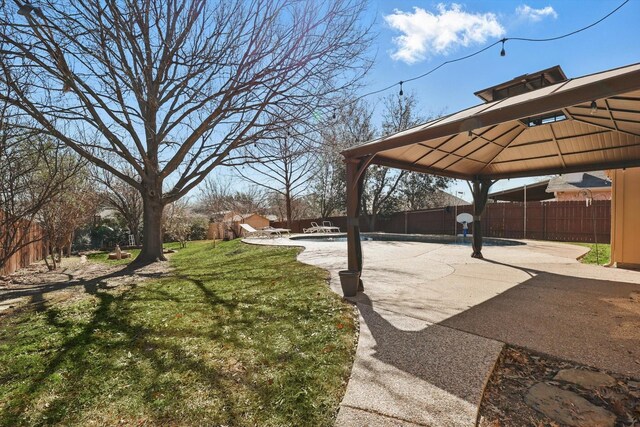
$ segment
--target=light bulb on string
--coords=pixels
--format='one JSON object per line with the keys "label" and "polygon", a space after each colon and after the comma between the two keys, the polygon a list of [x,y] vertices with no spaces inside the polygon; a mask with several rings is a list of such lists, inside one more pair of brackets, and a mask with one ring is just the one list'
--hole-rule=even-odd
{"label": "light bulb on string", "polygon": [[590,114],[592,115],[598,112],[598,108],[597,104],[595,100],[592,100],[590,106]]}
{"label": "light bulb on string", "polygon": [[400,87],[399,96],[403,96],[404,92],[403,94],[403,81],[400,81],[399,83]]}
{"label": "light bulb on string", "polygon": [[500,56],[502,57],[506,56],[505,45],[506,39],[503,39],[501,40],[502,44],[502,48],[500,52]]}

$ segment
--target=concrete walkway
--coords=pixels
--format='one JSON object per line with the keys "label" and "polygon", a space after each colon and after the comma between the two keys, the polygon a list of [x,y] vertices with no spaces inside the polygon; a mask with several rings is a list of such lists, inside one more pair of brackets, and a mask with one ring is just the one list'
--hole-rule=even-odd
{"label": "concrete walkway", "polygon": [[[527,245],[502,247],[490,246],[483,249],[486,260],[471,259],[469,246],[408,242],[381,242],[363,241],[365,292],[352,299],[360,311],[360,336],[351,378],[337,418],[337,426],[454,426],[475,425],[479,405],[484,387],[505,342],[611,371],[640,376],[640,273],[580,264],[574,259],[586,251],[582,247],[557,243],[526,241]],[[281,239],[247,239],[249,243],[304,246],[300,261],[324,268],[331,272],[333,290],[342,295],[337,271],[346,268],[346,243]]]}

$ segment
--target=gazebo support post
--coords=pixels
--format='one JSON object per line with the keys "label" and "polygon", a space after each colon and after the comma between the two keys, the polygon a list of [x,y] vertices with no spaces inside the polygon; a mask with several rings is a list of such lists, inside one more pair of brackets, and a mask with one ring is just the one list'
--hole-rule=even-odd
{"label": "gazebo support post", "polygon": [[[352,273],[356,272],[359,279],[362,270],[363,261],[360,237],[360,231],[359,220],[365,171],[369,164],[369,161],[356,159],[346,159],[347,197],[347,227],[348,261],[348,271]],[[359,280],[358,291],[364,291],[363,284],[361,278]]]}
{"label": "gazebo support post", "polygon": [[472,242],[473,252],[471,256],[473,258],[483,259],[482,250],[483,234],[482,236],[481,218],[486,206],[488,198],[488,193],[491,186],[494,182],[486,178],[481,178],[477,177],[473,180],[472,189],[474,204],[473,227],[473,238]]}

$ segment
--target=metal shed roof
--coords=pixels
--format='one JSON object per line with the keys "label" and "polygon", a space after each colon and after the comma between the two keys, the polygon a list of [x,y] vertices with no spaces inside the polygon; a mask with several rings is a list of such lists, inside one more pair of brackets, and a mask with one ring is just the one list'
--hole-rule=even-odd
{"label": "metal shed roof", "polygon": [[368,159],[375,164],[463,179],[489,178],[493,179],[565,173],[579,171],[640,166],[640,63],[556,83],[527,93],[482,104],[429,122],[416,127],[345,150],[342,154],[348,159]]}

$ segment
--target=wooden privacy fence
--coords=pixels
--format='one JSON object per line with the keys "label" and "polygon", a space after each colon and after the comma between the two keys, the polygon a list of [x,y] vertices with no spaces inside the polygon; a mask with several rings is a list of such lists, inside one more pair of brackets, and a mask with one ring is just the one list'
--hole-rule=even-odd
{"label": "wooden privacy fence", "polygon": [[[483,236],[493,237],[580,242],[610,243],[611,201],[593,201],[588,207],[585,201],[532,202],[494,203],[488,204],[482,219]],[[456,233],[462,233],[462,225],[455,223],[455,215],[463,212],[472,213],[472,205],[464,205],[418,211],[397,212],[386,217],[379,217],[376,221],[375,231],[410,234],[454,234],[454,226]],[[293,221],[291,226],[292,232],[302,232],[304,228],[310,227],[312,221],[321,224],[323,219],[306,219]],[[346,217],[332,217],[325,219],[331,221],[346,232]],[[361,231],[369,231],[367,217],[361,217],[360,221]],[[286,227],[286,222],[277,222],[272,225],[278,227]],[[473,232],[471,223],[468,232]]]}
{"label": "wooden privacy fence", "polygon": [[[4,265],[0,265],[0,274],[9,274],[21,268],[26,267],[35,262],[42,259],[45,255],[45,249],[41,239],[42,239],[42,233],[40,227],[36,224],[31,224],[26,236],[25,237],[25,241],[31,242],[23,247],[13,255],[8,258]],[[0,233],[4,232],[0,229]]]}

